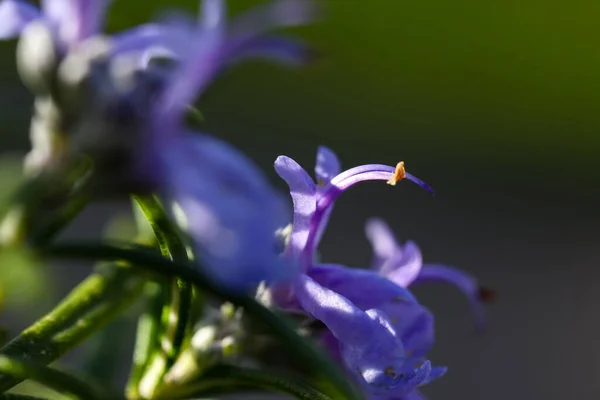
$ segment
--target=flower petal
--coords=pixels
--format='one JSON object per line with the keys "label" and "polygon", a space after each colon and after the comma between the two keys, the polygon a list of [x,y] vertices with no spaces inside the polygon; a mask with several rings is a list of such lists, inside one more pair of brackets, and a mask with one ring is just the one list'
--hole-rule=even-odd
{"label": "flower petal", "polygon": [[394,234],[390,228],[389,225],[379,218],[370,218],[365,225],[365,233],[367,238],[370,242],[374,253],[374,260],[373,265],[374,269],[380,271],[386,261],[395,256],[399,251],[399,247]]}
{"label": "flower petal", "polygon": [[42,7],[45,17],[54,25],[58,32],[61,43],[69,47],[96,34],[100,29],[104,22],[104,17],[111,0],[42,0]]}
{"label": "flower petal", "polygon": [[254,58],[260,58],[274,61],[287,66],[302,66],[307,64],[316,58],[316,53],[312,48],[301,41],[275,36],[267,36],[250,41],[228,56],[225,60],[226,65],[232,65],[244,60]]}
{"label": "flower petal", "polygon": [[172,54],[172,58],[177,58],[178,54],[172,49],[175,49],[178,41],[189,34],[190,28],[186,29],[181,26],[177,28],[173,25],[169,24],[160,24],[153,23],[149,24],[144,24],[116,34],[112,36],[112,54],[115,55],[126,53],[139,53],[141,56],[147,52],[162,51]]}
{"label": "flower petal", "polygon": [[393,302],[381,307],[381,311],[385,312],[396,333],[401,339],[407,354],[412,358],[421,358],[430,350],[434,342],[434,318],[430,311],[418,304],[412,304],[405,302]]}
{"label": "flower petal", "polygon": [[443,366],[435,366],[437,367],[432,367],[431,371],[428,377],[422,382],[420,386],[422,386],[431,382],[445,375],[448,369],[447,367]]}
{"label": "flower petal", "polygon": [[485,313],[481,293],[481,287],[476,279],[469,274],[456,268],[448,266],[425,264],[422,269],[415,283],[419,283],[442,282],[451,284],[455,286],[465,294],[468,298],[475,316],[475,321],[477,329],[483,329],[485,325]]}
{"label": "flower petal", "polygon": [[[292,231],[289,248],[291,253],[294,257],[298,257],[305,249],[311,225],[311,220],[316,209],[316,187],[312,179],[304,169],[291,158],[284,156],[279,156],[276,160],[274,164],[275,169],[279,176],[288,184],[294,207],[293,222]],[[304,260],[309,262],[313,260]]]}
{"label": "flower petal", "polygon": [[303,274],[297,280],[294,286],[296,296],[303,309],[317,319],[323,322],[328,328],[335,338],[345,345],[358,347],[365,346],[372,338],[373,330],[371,318],[362,310],[357,307],[349,300],[340,294],[334,291],[324,287],[308,276]]}
{"label": "flower petal", "polygon": [[316,16],[316,3],[310,0],[277,0],[254,8],[238,16],[232,21],[230,38],[228,41],[228,47],[232,49],[236,49],[246,42],[274,29],[284,27],[290,27],[304,25],[313,21]]}
{"label": "flower petal", "polygon": [[[295,285],[296,294],[303,308],[313,316],[323,322],[339,342],[342,358],[346,366],[349,370],[370,393],[377,393],[386,387],[406,384],[403,378],[391,382],[390,372],[403,370],[405,358],[402,344],[383,313],[376,310],[362,311],[345,297],[320,285],[309,277],[302,274]],[[412,379],[407,380],[412,383]]]}
{"label": "flower petal", "polygon": [[[171,23],[168,29],[176,32],[180,39],[170,48],[174,53],[179,61],[177,70],[172,74],[172,78],[158,102],[157,108],[160,112],[156,120],[163,121],[163,125],[168,126],[176,125],[186,107],[207,88],[212,81],[216,73],[220,71],[223,65],[223,61],[221,52],[223,44],[223,34],[218,27],[211,29],[201,29],[197,27],[190,29],[181,29],[176,20]],[[187,36],[182,38],[181,33]]]}
{"label": "flower petal", "polygon": [[413,392],[426,381],[431,371],[431,365],[430,361],[425,361],[420,367],[409,370],[399,371],[392,368],[386,368],[382,371],[377,371],[377,379],[368,379],[363,382],[363,386],[371,393],[377,395],[386,395],[395,398],[399,396],[405,396]]}
{"label": "flower petal", "polygon": [[226,4],[224,0],[203,0],[201,8],[201,17],[200,24],[203,29],[217,29],[222,30],[225,28],[227,15],[226,8]]}
{"label": "flower petal", "polygon": [[28,23],[33,20],[40,17],[40,10],[35,6],[25,1],[15,0],[4,0],[0,2],[0,39],[11,39],[17,37]]}
{"label": "flower petal", "polygon": [[316,162],[315,171],[316,178],[318,183],[322,185],[327,184],[336,176],[341,173],[341,165],[339,160],[336,154],[329,148],[321,145],[318,149]]}
{"label": "flower petal", "polygon": [[399,251],[395,256],[388,260],[382,266],[380,273],[398,285],[403,287],[407,287],[413,283],[420,273],[422,266],[422,255],[418,246],[413,241],[409,241],[403,246],[399,246]]}
{"label": "flower petal", "polygon": [[[332,178],[339,174],[341,169],[341,164],[335,153],[330,149],[324,146],[320,146],[318,149],[315,170],[315,174],[318,184],[317,190],[319,194],[324,192],[329,184]],[[317,227],[314,241],[312,245],[314,250],[317,249],[328,224],[333,208],[333,204],[325,210]]]}
{"label": "flower petal", "polygon": [[253,287],[263,280],[271,282],[291,279],[297,271],[294,265],[278,256],[275,250],[274,232],[288,217],[285,212],[283,199],[273,190],[260,170],[244,155],[224,142],[205,136],[191,135],[173,141],[162,149],[160,155],[165,173],[163,185],[168,199],[177,202],[184,217],[178,222],[190,234],[203,266],[216,281],[234,289],[245,290]]}
{"label": "flower petal", "polygon": [[390,303],[398,303],[405,302],[409,304],[416,304],[416,300],[412,294],[406,289],[399,286],[387,279],[371,271],[362,269],[344,267],[344,266],[329,264],[315,265],[307,272],[316,282],[346,297],[358,307],[364,310],[383,307]]}

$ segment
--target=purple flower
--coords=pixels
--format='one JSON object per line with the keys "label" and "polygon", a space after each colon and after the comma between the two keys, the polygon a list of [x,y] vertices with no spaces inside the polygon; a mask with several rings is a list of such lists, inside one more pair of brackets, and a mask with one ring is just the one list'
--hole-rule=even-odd
{"label": "purple flower", "polygon": [[[279,0],[251,10],[235,18],[231,24],[226,23],[225,1],[205,0],[203,6],[200,21],[191,21],[181,16],[141,26],[112,38],[112,57],[98,61],[93,66],[90,81],[92,99],[84,104],[87,108],[77,135],[78,150],[94,156],[96,176],[106,170],[106,187],[116,187],[116,191],[158,192],[173,218],[188,234],[199,263],[216,283],[238,291],[248,291],[263,281],[273,282],[291,279],[297,271],[295,263],[278,256],[273,232],[289,219],[285,202],[270,185],[263,173],[250,159],[226,142],[189,130],[185,125],[185,117],[190,106],[224,68],[249,57],[264,56],[289,64],[293,57],[298,61],[303,58],[305,49],[294,42],[288,47],[285,40],[266,35],[273,29],[310,23],[314,16],[313,2],[305,0]],[[125,55],[135,55],[123,72],[117,68]],[[155,58],[167,56],[171,63],[157,65]]]}
{"label": "purple flower", "polygon": [[454,267],[434,264],[423,264],[421,251],[415,243],[410,241],[403,246],[398,244],[393,233],[385,222],[379,219],[373,218],[366,223],[366,235],[372,245],[374,254],[373,268],[381,275],[389,279],[398,285],[406,288],[413,284],[433,282],[449,283],[455,286],[465,294],[468,298],[475,316],[476,328],[484,329],[485,323],[484,308],[483,303],[491,300],[496,292],[482,287],[474,277]]}
{"label": "purple flower", "polygon": [[43,20],[53,31],[59,47],[63,49],[67,49],[88,38],[98,33],[103,23],[106,10],[111,0],[42,0],[41,10],[29,2],[22,0],[3,0],[0,4],[0,39],[9,39],[19,36],[29,23],[34,20]]}
{"label": "purple flower", "polygon": [[318,184],[316,184],[304,169],[289,157],[279,156],[275,163],[276,172],[288,183],[294,206],[293,228],[290,240],[289,253],[302,260],[305,267],[312,261],[312,257],[327,223],[335,201],[340,194],[355,184],[363,181],[382,180],[393,186],[402,179],[407,179],[434,193],[432,189],[424,182],[405,171],[403,162],[398,163],[396,167],[386,165],[372,164],[355,167],[340,173],[339,168],[339,162],[333,151],[321,146],[318,151],[316,172]]}
{"label": "purple flower", "polygon": [[[401,318],[394,322],[394,327],[397,336],[401,338],[405,353],[408,358],[406,362],[408,364],[420,365],[426,361],[425,356],[432,346],[434,341],[434,319],[432,314],[425,308],[419,305],[404,303],[397,306],[396,311]],[[386,395],[381,396],[379,395],[370,396],[369,400],[408,400],[425,399],[416,388],[407,387],[406,393],[402,394],[396,393],[392,396]],[[339,341],[330,332],[326,332],[321,341],[329,350],[335,359],[342,359],[339,350]],[[418,385],[421,386],[444,375],[447,370],[447,367],[435,367],[431,369],[427,378]]]}
{"label": "purple flower", "polygon": [[[289,308],[300,308],[326,325],[334,347],[339,348],[339,358],[359,384],[371,395],[403,396],[413,392],[417,387],[429,381],[437,372],[423,356],[430,346],[429,331],[425,329],[417,331],[410,344],[412,348],[408,352],[401,335],[408,337],[405,326],[407,320],[404,315],[420,307],[411,293],[388,279],[370,271],[329,264],[314,264],[314,255],[335,201],[341,193],[356,183],[368,180],[382,180],[394,185],[400,180],[406,178],[429,190],[429,186],[404,170],[404,164],[400,163],[395,167],[375,164],[356,167],[340,173],[340,165],[334,152],[322,146],[318,151],[316,171],[317,183],[291,158],[280,156],[275,163],[276,172],[288,183],[294,206],[294,212],[291,232],[284,255],[298,262],[304,273],[288,288],[280,286],[273,288],[273,296],[278,305]],[[427,326],[426,318],[420,324]]]}
{"label": "purple flower", "polygon": [[292,279],[297,272],[296,263],[277,254],[274,231],[289,219],[285,202],[270,185],[262,172],[252,161],[229,144],[211,137],[188,131],[184,125],[184,116],[188,106],[200,95],[223,68],[247,57],[267,55],[271,58],[289,63],[300,47],[286,47],[287,42],[277,39],[277,44],[264,33],[275,28],[304,24],[312,20],[314,13],[312,3],[304,0],[280,0],[250,11],[236,18],[231,25],[226,26],[224,2],[216,0],[204,1],[203,18],[199,25],[165,25],[178,40],[175,45],[169,47],[176,64],[166,76],[151,111],[148,131],[152,147],[144,154],[142,171],[158,171],[154,178],[167,202],[178,204],[174,216],[190,235],[197,254],[202,264],[218,283],[237,290],[248,290],[257,286],[261,281],[278,282]]}
{"label": "purple flower", "polygon": [[177,207],[173,211],[175,219],[190,236],[197,256],[208,274],[218,283],[235,290],[245,291],[254,288],[262,281],[273,282],[291,280],[297,271],[295,265],[277,254],[273,234],[289,216],[285,201],[271,186],[262,172],[250,159],[227,143],[208,136],[189,134],[170,143],[158,156],[164,180],[161,192],[166,201],[176,203]]}

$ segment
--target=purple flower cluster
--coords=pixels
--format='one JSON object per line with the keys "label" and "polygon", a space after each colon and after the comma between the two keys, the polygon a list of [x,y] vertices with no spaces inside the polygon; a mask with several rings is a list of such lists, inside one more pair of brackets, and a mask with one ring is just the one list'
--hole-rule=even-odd
{"label": "purple flower cluster", "polygon": [[[251,9],[228,23],[224,0],[205,0],[202,4],[200,21],[196,22],[180,15],[160,22],[140,26],[114,36],[108,40],[109,52],[99,59],[90,61],[88,83],[91,93],[86,99],[85,110],[71,119],[71,146],[86,153],[101,154],[95,158],[97,176],[109,168],[112,181],[119,182],[126,176],[124,187],[158,192],[174,218],[191,236],[196,255],[216,282],[238,290],[254,288],[262,281],[291,279],[296,270],[295,264],[281,258],[275,251],[274,231],[288,219],[288,209],[283,197],[273,189],[261,170],[247,157],[228,143],[205,134],[191,131],[184,123],[188,108],[222,69],[249,58],[260,57],[290,65],[304,64],[313,55],[301,42],[268,34],[274,29],[306,24],[315,18],[314,4],[307,0],[279,0]],[[94,0],[45,0],[41,12],[26,1],[4,0],[0,3],[1,38],[11,38],[27,31],[38,20],[52,33],[61,61],[57,68],[68,81],[78,71],[77,62],[96,38],[108,1]],[[157,72],[152,61],[158,57],[171,60],[170,67]],[[119,67],[124,59],[132,61],[134,67],[124,79]],[[119,165],[113,158],[121,155],[124,146],[126,162]],[[56,108],[64,107],[60,97]]]}
{"label": "purple flower cluster", "polygon": [[[407,289],[413,284],[442,281],[455,285],[468,297],[480,328],[484,322],[482,302],[492,294],[468,274],[448,266],[423,264],[421,252],[413,241],[400,246],[383,220],[373,219],[366,224],[366,234],[373,247],[374,259],[371,270],[315,262],[315,255],[338,196],[361,181],[380,180],[392,185],[406,179],[433,193],[428,185],[406,171],[402,162],[394,166],[374,164],[355,167],[342,172],[336,154],[324,147],[319,148],[315,170],[316,182],[292,159],[281,155],[275,162],[275,170],[288,184],[293,203],[293,215],[289,215],[285,198],[273,188],[261,170],[246,156],[226,142],[188,128],[184,122],[187,109],[223,69],[251,57],[266,58],[287,65],[304,64],[313,54],[300,42],[268,34],[274,29],[310,23],[316,13],[309,0],[278,0],[246,12],[228,24],[224,0],[204,0],[199,22],[181,16],[142,26],[105,38],[108,50],[102,59],[90,61],[87,83],[93,93],[86,108],[79,115],[58,99],[52,99],[58,112],[70,117],[61,127],[94,147],[101,147],[115,138],[126,142],[127,162],[110,176],[116,181],[125,176],[130,193],[142,186],[159,195],[170,216],[189,236],[194,255],[208,276],[229,289],[248,293],[265,281],[277,307],[321,321],[327,328],[320,337],[321,343],[345,368],[369,398],[383,400],[422,400],[418,388],[445,374],[446,367],[433,366],[426,356],[434,341],[434,317]],[[56,50],[55,69],[59,85],[78,71],[73,61],[89,50],[86,46],[99,37],[109,0],[43,0],[41,10],[22,0],[0,1],[0,39],[25,36],[30,27],[43,26]],[[282,254],[277,251],[277,230],[293,219]],[[168,67],[156,69],[154,60],[168,58]],[[126,58],[131,67],[124,82],[122,64]],[[102,174],[102,165],[115,163],[98,161],[95,173]],[[133,145],[123,138],[134,137]]]}
{"label": "purple flower cluster", "polygon": [[423,265],[420,250],[412,241],[401,247],[383,220],[369,220],[365,229],[374,251],[373,269],[368,270],[315,262],[315,253],[337,197],[355,183],[370,180],[382,180],[394,185],[401,179],[407,179],[430,191],[430,187],[404,170],[404,163],[399,163],[396,167],[381,165],[363,165],[340,173],[340,163],[332,150],[322,147],[318,150],[316,172],[317,183],[291,158],[280,156],[275,163],[276,172],[288,183],[294,206],[294,218],[283,256],[297,260],[302,271],[293,284],[275,286],[272,291],[275,302],[284,309],[304,311],[328,327],[321,341],[347,369],[357,382],[372,399],[403,400],[423,398],[417,388],[443,375],[446,367],[433,367],[426,356],[434,341],[434,322],[432,314],[416,300],[406,287],[418,282],[441,281],[456,285],[468,296],[475,311],[479,327],[483,322],[481,290],[475,279],[460,270],[440,265]]}

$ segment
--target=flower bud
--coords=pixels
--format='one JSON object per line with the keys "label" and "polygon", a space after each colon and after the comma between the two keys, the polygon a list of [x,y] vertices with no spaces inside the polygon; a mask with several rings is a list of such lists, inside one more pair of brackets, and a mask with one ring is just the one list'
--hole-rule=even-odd
{"label": "flower bud", "polygon": [[30,126],[30,139],[32,148],[25,158],[24,165],[26,174],[32,176],[56,164],[62,157],[65,153],[67,144],[65,136],[61,128],[61,114],[53,101],[48,97],[38,97],[35,101],[35,112],[32,118]]}
{"label": "flower bud", "polygon": [[36,95],[46,95],[51,91],[59,58],[58,50],[55,44],[51,30],[43,21],[33,21],[26,26],[22,33],[17,46],[17,64],[19,75],[26,86]]}

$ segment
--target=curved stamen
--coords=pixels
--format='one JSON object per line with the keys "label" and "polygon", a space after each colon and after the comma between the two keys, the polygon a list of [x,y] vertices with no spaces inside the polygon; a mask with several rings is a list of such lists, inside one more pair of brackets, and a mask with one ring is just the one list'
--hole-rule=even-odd
{"label": "curved stamen", "polygon": [[[307,257],[312,253],[314,245],[316,234],[319,230],[325,214],[340,194],[355,184],[363,181],[378,180],[388,181],[388,184],[395,185],[400,179],[407,179],[434,194],[433,189],[427,184],[418,178],[406,172],[404,166],[404,162],[400,162],[394,167],[388,165],[374,164],[369,164],[355,167],[345,171],[333,178],[327,188],[319,197],[316,210],[312,218],[309,236],[307,240],[304,253]],[[310,261],[305,258],[304,262]]]}

